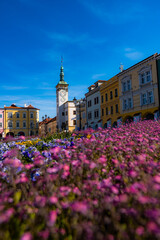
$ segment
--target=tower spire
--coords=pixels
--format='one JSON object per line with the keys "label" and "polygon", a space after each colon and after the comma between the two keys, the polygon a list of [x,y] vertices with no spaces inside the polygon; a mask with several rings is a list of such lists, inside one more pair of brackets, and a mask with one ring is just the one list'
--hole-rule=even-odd
{"label": "tower spire", "polygon": [[63,57],[61,55],[61,62],[60,75],[60,81],[63,81],[64,83],[64,74],[63,69],[64,71],[63,64]]}

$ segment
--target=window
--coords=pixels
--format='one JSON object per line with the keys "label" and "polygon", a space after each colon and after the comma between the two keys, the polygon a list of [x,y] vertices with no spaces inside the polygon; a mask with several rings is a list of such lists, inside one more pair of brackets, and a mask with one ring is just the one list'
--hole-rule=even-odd
{"label": "window", "polygon": [[34,118],[32,117],[34,116],[32,112],[30,114],[30,118]]}
{"label": "window", "polygon": [[94,99],[94,103],[95,105],[99,103],[99,98],[97,97],[95,98]]}
{"label": "window", "polygon": [[88,114],[88,118],[89,120],[92,119],[92,113],[90,111]]}
{"label": "window", "polygon": [[99,116],[99,110],[95,110],[94,113],[94,118],[98,118]]}
{"label": "window", "polygon": [[126,110],[127,108],[127,100],[125,98],[123,101],[123,110]]}
{"label": "window", "polygon": [[26,118],[26,113],[23,113],[23,118]]}
{"label": "window", "polygon": [[147,95],[148,94],[144,93],[142,95],[142,105],[148,104],[147,103]]}
{"label": "window", "polygon": [[68,126],[68,121],[66,121],[66,126]]}
{"label": "window", "polygon": [[8,121],[8,128],[12,128],[13,126],[12,121]]}
{"label": "window", "polygon": [[74,115],[76,115],[76,111],[74,109],[73,114]]}
{"label": "window", "polygon": [[16,121],[16,128],[19,128],[20,124],[19,125],[19,121]]}
{"label": "window", "polygon": [[106,92],[105,96],[105,100],[108,101],[108,94]]}
{"label": "window", "polygon": [[92,105],[92,103],[90,99],[88,102],[88,107],[91,107]]}
{"label": "window", "polygon": [[141,94],[141,105],[143,105],[150,104],[154,102],[153,95],[153,91],[147,91],[149,92],[145,92]]}
{"label": "window", "polygon": [[17,119],[18,117],[19,119],[20,115],[17,111],[16,116]]}
{"label": "window", "polygon": [[144,72],[139,75],[140,79],[140,85],[142,85],[151,81],[151,71],[148,71]]}
{"label": "window", "polygon": [[141,84],[144,84],[145,82],[145,77],[144,73],[142,74],[141,75]]}
{"label": "window", "polygon": [[23,128],[26,128],[26,121],[23,121]]}
{"label": "window", "polygon": [[34,126],[34,124],[32,120],[30,123],[30,128],[33,128]]}
{"label": "window", "polygon": [[116,104],[116,113],[118,113],[118,104]]}
{"label": "window", "polygon": [[128,107],[129,109],[132,108],[132,99],[130,98],[128,98]]}
{"label": "window", "polygon": [[146,74],[146,81],[149,82],[150,82],[151,79],[150,72],[151,71],[147,71]]}
{"label": "window", "polygon": [[126,82],[123,82],[123,91],[124,93],[127,89],[126,88]]}
{"label": "window", "polygon": [[2,127],[2,122],[0,122],[0,127]]}
{"label": "window", "polygon": [[113,114],[113,106],[111,106],[111,114]]}
{"label": "window", "polygon": [[106,107],[106,115],[108,115],[108,107]]}
{"label": "window", "polygon": [[51,132],[51,128],[49,128],[49,132]]}
{"label": "window", "polygon": [[118,97],[118,89],[115,89],[115,97]]}
{"label": "window", "polygon": [[131,97],[127,99],[124,99],[123,102],[123,110],[131,109],[133,106],[132,102],[132,98]]}
{"label": "window", "polygon": [[112,91],[110,91],[110,99],[112,99],[113,98]]}
{"label": "window", "polygon": [[75,127],[76,123],[76,120],[73,120],[73,124]]}
{"label": "window", "polygon": [[127,81],[126,79],[123,83],[122,81],[122,91],[125,92],[131,90],[131,81],[129,78]]}
{"label": "window", "polygon": [[104,116],[104,109],[102,109],[102,116]]}
{"label": "window", "polygon": [[101,96],[101,103],[103,103],[103,96]]}
{"label": "window", "polygon": [[66,110],[66,115],[67,117],[68,113]]}
{"label": "window", "polygon": [[8,114],[8,118],[12,118],[13,117],[12,112],[9,112]]}
{"label": "window", "polygon": [[127,90],[131,90],[131,81],[129,79],[127,82]]}
{"label": "window", "polygon": [[64,112],[62,112],[62,116],[64,116]]}
{"label": "window", "polygon": [[153,103],[153,91],[149,91],[148,94],[148,104]]}
{"label": "window", "polygon": [[2,114],[0,114],[0,118],[2,118]]}

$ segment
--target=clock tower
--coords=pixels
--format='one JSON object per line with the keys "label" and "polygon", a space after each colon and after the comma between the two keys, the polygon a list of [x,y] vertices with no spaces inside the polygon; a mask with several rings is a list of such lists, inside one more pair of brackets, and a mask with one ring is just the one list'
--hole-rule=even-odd
{"label": "clock tower", "polygon": [[64,106],[64,103],[68,101],[68,86],[67,82],[64,81],[64,72],[63,63],[61,59],[60,77],[60,80],[56,86],[56,101],[57,117],[57,126],[60,131],[61,127],[60,124],[61,122],[62,114]]}

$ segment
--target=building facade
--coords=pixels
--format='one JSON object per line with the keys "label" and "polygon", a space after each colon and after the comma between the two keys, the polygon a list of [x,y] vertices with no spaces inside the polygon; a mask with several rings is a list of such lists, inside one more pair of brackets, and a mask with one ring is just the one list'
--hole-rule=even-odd
{"label": "building facade", "polygon": [[2,108],[0,108],[0,138],[4,137],[4,109]]}
{"label": "building facade", "polygon": [[13,104],[9,107],[4,106],[4,130],[5,136],[14,136],[12,137],[19,136],[34,136],[38,135],[38,131],[39,115],[39,109],[35,108],[31,105],[22,107],[18,107],[14,104]]}
{"label": "building facade", "polygon": [[43,119],[39,124],[39,136],[45,136],[55,133],[57,130],[57,124],[56,117],[52,118],[46,116],[45,120],[43,117]]}
{"label": "building facade", "polygon": [[68,101],[68,85],[64,80],[64,76],[63,67],[61,64],[60,75],[60,80],[56,86],[56,94],[57,112],[57,130],[60,131],[64,130],[71,131],[75,130],[76,124],[76,109],[75,105],[73,101]]}
{"label": "building facade", "polygon": [[97,129],[98,127],[102,127],[101,111],[100,94],[100,85],[107,81],[102,80],[98,80],[95,84],[90,86],[88,89],[89,90],[88,93],[85,94],[86,102],[86,128],[90,128]]}
{"label": "building facade", "polygon": [[86,129],[86,100],[85,98],[83,99],[78,100],[75,102],[76,110],[76,130],[82,130]]}
{"label": "building facade", "polygon": [[103,128],[110,127],[116,127],[116,126],[121,124],[122,120],[120,112],[119,93],[119,83],[117,75],[107,81],[103,83],[100,87],[101,103],[101,112],[102,126]]}
{"label": "building facade", "polygon": [[48,121],[47,126],[47,133],[50,134],[56,133],[57,129],[57,124],[56,117],[52,118]]}
{"label": "building facade", "polygon": [[123,71],[117,75],[119,80],[120,106],[120,112],[122,116],[123,122],[137,121],[147,119],[156,119],[159,114],[159,99],[158,88],[157,65],[157,58],[159,57],[158,53],[151,56]]}

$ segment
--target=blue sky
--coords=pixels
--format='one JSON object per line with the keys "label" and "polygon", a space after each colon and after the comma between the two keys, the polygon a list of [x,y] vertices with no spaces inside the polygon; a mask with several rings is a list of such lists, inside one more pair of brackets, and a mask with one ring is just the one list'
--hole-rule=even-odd
{"label": "blue sky", "polygon": [[153,54],[160,51],[160,46],[159,42],[160,36],[160,24],[159,17],[160,1],[137,0],[123,1],[118,0],[114,1],[102,0],[0,0],[0,78],[1,83],[0,106],[1,107],[15,103],[19,106],[26,104],[31,104],[35,107],[40,108],[40,118],[46,114],[51,117],[56,116],[56,91],[55,87],[59,79],[61,60],[61,56],[63,56],[65,80],[69,85],[69,100],[72,100],[74,96],[81,99],[87,91],[87,87],[100,79],[107,80],[119,72],[120,63],[123,63],[125,69]]}

